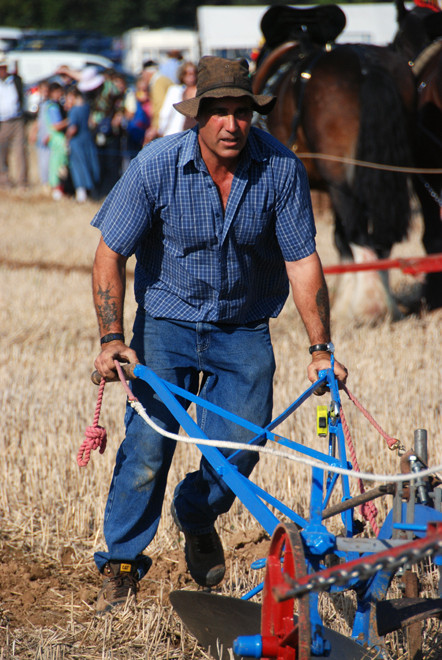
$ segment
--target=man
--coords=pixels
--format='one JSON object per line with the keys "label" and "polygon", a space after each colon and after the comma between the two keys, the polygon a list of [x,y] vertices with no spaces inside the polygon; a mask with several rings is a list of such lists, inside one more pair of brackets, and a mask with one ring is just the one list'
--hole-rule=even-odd
{"label": "man", "polygon": [[[196,128],[157,140],[143,149],[117,184],[92,222],[102,232],[93,267],[93,291],[103,349],[94,364],[104,378],[114,372],[114,359],[148,364],[161,377],[262,426],[270,422],[272,410],[272,379],[275,367],[267,319],[278,315],[287,297],[290,285],[311,343],[312,361],[308,368],[309,379],[315,382],[319,370],[330,367],[329,296],[314,241],[315,230],[306,173],[300,161],[273,137],[251,126],[252,112],[270,113],[276,99],[270,96],[253,94],[246,61],[233,61],[215,57],[203,57],[198,66],[197,97],[177,103],[175,109],[198,122]],[[96,553],[95,560],[105,579],[97,606],[102,612],[136,592],[136,581],[146,573],[152,561],[142,553],[154,537],[158,524],[175,443],[151,430],[129,406],[126,415],[126,437],[119,450],[105,514],[104,532],[109,551]],[[217,516],[229,509],[235,496],[203,458],[198,471],[188,475],[175,489],[172,512],[186,539],[186,560],[193,579],[202,586],[214,586],[222,580],[225,570],[223,549],[214,525]],[[130,348],[124,343],[123,316],[126,259],[135,252],[137,261],[134,293],[139,304]],[[133,382],[133,391],[156,423],[174,433],[179,426],[145,382],[139,379]],[[246,443],[251,434],[206,410],[197,409],[198,425],[212,438],[232,438]],[[240,452],[233,461],[242,474],[249,475],[257,460],[255,452]],[[334,369],[339,379],[346,381],[346,369],[336,361]]]}
{"label": "man", "polygon": [[167,58],[160,64],[159,68],[159,72],[164,76],[171,80],[175,84],[179,83],[178,75],[179,69],[183,62],[183,57],[182,52],[176,49],[173,49],[167,52]]}
{"label": "man", "polygon": [[8,73],[8,60],[0,54],[0,185],[9,186],[13,183],[10,178],[9,163],[15,159],[17,172],[15,184],[19,186],[27,186],[28,180],[28,167],[26,145],[25,122],[23,111],[22,79],[17,75]]}

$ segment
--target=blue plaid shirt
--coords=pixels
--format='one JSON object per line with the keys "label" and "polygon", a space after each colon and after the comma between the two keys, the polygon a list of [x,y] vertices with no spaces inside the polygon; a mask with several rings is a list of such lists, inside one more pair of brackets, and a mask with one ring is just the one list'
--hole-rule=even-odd
{"label": "blue plaid shirt", "polygon": [[252,127],[235,172],[225,214],[217,190],[200,154],[197,128],[156,140],[142,150],[110,193],[91,224],[99,228],[108,247],[125,256],[136,255],[135,284],[136,301],[153,317],[190,321],[219,322],[241,324],[278,315],[288,295],[289,288],[284,261],[294,261],[308,256],[315,251],[315,228],[305,168],[297,157],[269,134]]}

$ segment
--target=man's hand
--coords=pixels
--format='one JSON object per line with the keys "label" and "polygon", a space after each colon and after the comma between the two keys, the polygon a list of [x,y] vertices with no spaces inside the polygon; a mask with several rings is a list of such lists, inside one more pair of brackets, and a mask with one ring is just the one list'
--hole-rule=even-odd
{"label": "man's hand", "polygon": [[104,344],[102,350],[95,360],[94,364],[95,367],[102,377],[107,378],[112,377],[115,373],[115,367],[114,360],[116,359],[121,362],[135,363],[139,363],[139,361],[135,351],[119,340],[115,340]]}
{"label": "man's hand", "polygon": [[[307,369],[308,376],[309,380],[313,383],[317,381],[319,377],[319,371],[329,369],[331,366],[331,357],[329,352],[325,351],[318,351],[313,353],[312,360]],[[348,371],[346,367],[336,360],[334,362],[334,373],[340,384],[345,384],[348,376]],[[320,388],[314,392],[319,395],[326,393],[326,388]]]}

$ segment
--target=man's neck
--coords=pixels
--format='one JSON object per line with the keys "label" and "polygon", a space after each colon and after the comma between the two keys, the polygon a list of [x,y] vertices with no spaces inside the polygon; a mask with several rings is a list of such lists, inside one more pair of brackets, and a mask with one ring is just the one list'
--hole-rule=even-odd
{"label": "man's neck", "polygon": [[225,177],[233,176],[239,161],[240,156],[233,158],[221,158],[209,150],[204,144],[199,141],[201,156],[206,166],[209,173],[213,179],[221,179]]}

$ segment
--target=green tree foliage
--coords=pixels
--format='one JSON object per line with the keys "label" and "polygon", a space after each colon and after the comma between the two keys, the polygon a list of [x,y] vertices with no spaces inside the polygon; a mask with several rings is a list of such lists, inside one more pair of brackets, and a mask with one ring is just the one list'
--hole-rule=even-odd
{"label": "green tree foliage", "polygon": [[[200,0],[108,0],[104,3],[100,0],[19,0],[0,0],[0,24],[25,28],[50,29],[88,29],[102,32],[103,34],[118,35],[131,28],[145,26],[155,29],[168,26],[196,28],[196,8],[201,5],[261,5],[284,4],[315,4],[307,0],[299,0],[295,3],[285,3],[280,0],[271,0],[264,2],[253,0],[213,0],[205,3]],[[331,0],[316,0],[316,4],[329,4]],[[346,0],[350,2],[364,0]]]}

